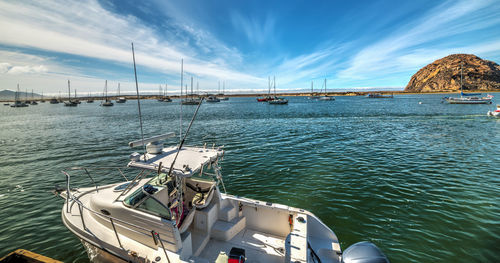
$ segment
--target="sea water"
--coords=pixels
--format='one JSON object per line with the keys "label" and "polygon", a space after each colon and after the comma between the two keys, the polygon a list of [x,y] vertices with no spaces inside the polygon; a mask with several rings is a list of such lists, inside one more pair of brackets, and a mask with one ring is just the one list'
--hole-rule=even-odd
{"label": "sea water", "polygon": [[[257,102],[255,98],[234,98],[218,103],[202,105],[186,141],[187,145],[223,146],[226,152],[222,163],[225,187],[230,194],[307,209],[316,215],[337,234],[343,249],[356,242],[367,240],[379,246],[392,262],[499,262],[500,255],[500,119],[485,116],[495,105],[452,105],[440,103],[442,95],[398,95],[391,99],[370,99],[362,97],[337,97],[335,101],[316,101],[301,97],[289,97],[289,105],[272,105]],[[126,166],[130,152],[142,150],[128,147],[127,142],[141,138],[136,100],[109,107],[99,107],[98,103],[67,107],[47,103],[25,108],[0,107],[0,256],[20,247],[66,262],[87,262],[88,258],[80,242],[62,223],[60,214],[63,200],[50,193],[55,185],[64,186],[65,178],[61,170],[77,166]],[[178,100],[171,103],[141,100],[145,137],[171,132],[180,133],[179,113],[181,109]],[[121,176],[116,173],[102,173],[95,177],[99,183],[118,182]],[[197,106],[183,106],[183,133]],[[172,145],[178,143],[179,137],[166,141]],[[87,179],[76,177],[75,182],[83,182]],[[495,94],[494,103],[499,101],[500,94]]]}

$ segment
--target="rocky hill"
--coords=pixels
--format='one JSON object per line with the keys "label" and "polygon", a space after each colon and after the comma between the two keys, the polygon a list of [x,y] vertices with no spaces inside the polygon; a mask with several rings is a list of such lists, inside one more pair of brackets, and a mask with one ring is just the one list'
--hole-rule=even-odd
{"label": "rocky hill", "polygon": [[463,90],[486,91],[500,91],[500,65],[494,62],[482,59],[474,55],[466,54],[453,54],[435,61],[419,70],[416,74],[413,75],[404,91],[413,92],[451,91],[460,90],[461,64],[463,72]]}
{"label": "rocky hill", "polygon": [[[15,95],[16,93],[15,91],[7,90],[3,90],[1,91],[0,92],[0,100],[11,100],[15,99]],[[19,98],[24,99],[26,98],[31,99],[32,93],[28,92],[29,93],[23,92],[19,92]],[[34,93],[33,95],[37,100],[40,96],[40,95],[36,93]]]}

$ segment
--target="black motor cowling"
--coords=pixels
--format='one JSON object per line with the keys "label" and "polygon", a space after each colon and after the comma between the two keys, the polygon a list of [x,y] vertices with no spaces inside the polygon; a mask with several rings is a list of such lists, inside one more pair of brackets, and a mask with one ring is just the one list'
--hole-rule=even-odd
{"label": "black motor cowling", "polygon": [[378,247],[371,242],[363,241],[364,242],[359,242],[352,245],[347,248],[342,254],[342,263],[389,263],[388,259]]}

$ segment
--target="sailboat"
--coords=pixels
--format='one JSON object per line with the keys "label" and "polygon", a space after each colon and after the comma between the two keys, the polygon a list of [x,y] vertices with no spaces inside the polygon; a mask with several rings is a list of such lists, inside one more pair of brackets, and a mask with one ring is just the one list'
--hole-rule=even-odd
{"label": "sailboat", "polygon": [[313,81],[311,81],[311,95],[307,98],[312,99],[317,99],[321,96],[318,96],[315,92],[314,94],[313,85]]}
{"label": "sailboat", "polygon": [[126,102],[126,98],[124,97],[120,97],[120,83],[118,83],[118,100],[117,98],[116,103],[124,103]]}
{"label": "sailboat", "polygon": [[75,96],[74,102],[78,104],[81,104],[81,102],[78,98],[77,100],[77,90],[76,89],[74,90]]}
{"label": "sailboat", "polygon": [[[211,103],[215,103],[220,102],[220,100],[217,96],[213,95],[209,95],[206,100],[206,102]],[[220,80],[218,83],[218,95],[221,94],[220,91]]]}
{"label": "sailboat", "polygon": [[493,96],[492,95],[488,95],[485,97],[481,98],[477,96],[481,94],[482,93],[471,93],[469,94],[463,93],[463,73],[462,64],[461,62],[460,69],[461,73],[460,78],[460,97],[445,97],[442,99],[450,104],[491,104]]}
{"label": "sailboat", "polygon": [[163,102],[172,102],[172,99],[171,98],[167,96],[167,92],[168,84],[166,84],[164,91],[163,98]]}
{"label": "sailboat", "polygon": [[284,98],[277,97],[276,94],[276,87],[275,76],[273,81],[274,91],[274,98],[273,98],[270,100],[268,100],[269,105],[270,104],[278,104],[282,105],[284,104],[288,104],[288,100]]}
{"label": "sailboat", "polygon": [[33,89],[31,95],[31,100],[30,105],[37,105],[39,104],[35,101],[34,97],[34,94]]}
{"label": "sailboat", "polygon": [[43,92],[42,90],[40,101],[41,103],[45,103],[46,102],[44,98]]}
{"label": "sailboat", "polygon": [[260,102],[266,102],[273,99],[270,95],[271,91],[271,85],[270,78],[268,75],[268,95],[266,97],[262,98],[257,98],[257,101]]}
{"label": "sailboat", "polygon": [[72,107],[76,107],[78,104],[74,101],[72,101],[70,95],[71,95],[70,90],[70,80],[68,80],[68,101],[66,101],[64,102],[64,106]]}
{"label": "sailboat", "polygon": [[319,100],[326,101],[331,100],[335,100],[335,97],[329,96],[327,93],[327,80],[325,77],[324,82],[324,94],[317,99]]}
{"label": "sailboat", "polygon": [[15,107],[13,108],[22,107],[28,107],[29,105],[24,102],[21,101],[19,97],[20,96],[19,92],[20,94],[19,88],[19,84],[17,84],[17,90],[15,94],[15,100],[14,104],[11,104],[10,107]]}
{"label": "sailboat", "polygon": [[193,87],[193,77],[191,77],[191,94],[189,98],[188,99],[187,90],[187,84],[186,87],[186,98],[182,100],[181,104],[182,103],[184,105],[196,105],[200,104],[201,100],[202,99],[194,98]]}
{"label": "sailboat", "polygon": [[112,101],[108,99],[107,94],[107,80],[105,80],[104,97],[104,101],[101,101],[101,102],[100,106],[103,106],[107,107],[112,106],[114,105]]}
{"label": "sailboat", "polygon": [[163,92],[161,84],[160,83],[159,88],[158,98],[157,101],[159,102],[163,102],[163,98],[162,94]]}
{"label": "sailboat", "polygon": [[90,103],[94,103],[94,99],[91,97],[91,93],[89,91],[87,101],[85,102]]}
{"label": "sailboat", "polygon": [[[223,87],[222,96],[218,98],[221,100],[225,100],[223,101],[228,100],[229,100],[229,97],[225,96],[225,81],[223,81]],[[219,82],[219,87],[220,85],[220,80]]]}

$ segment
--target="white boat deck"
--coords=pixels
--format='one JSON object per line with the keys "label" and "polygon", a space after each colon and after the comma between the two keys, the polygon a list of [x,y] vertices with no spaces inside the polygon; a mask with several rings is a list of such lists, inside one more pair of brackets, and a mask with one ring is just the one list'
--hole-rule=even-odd
{"label": "white boat deck", "polygon": [[208,262],[215,262],[221,253],[223,252],[228,256],[232,247],[244,248],[247,260],[244,262],[255,263],[261,262],[262,263],[284,262],[285,246],[285,239],[281,237],[269,235],[269,234],[256,231],[249,229],[244,229],[229,241],[222,241],[211,238],[205,248],[199,256],[201,258],[208,260]]}

